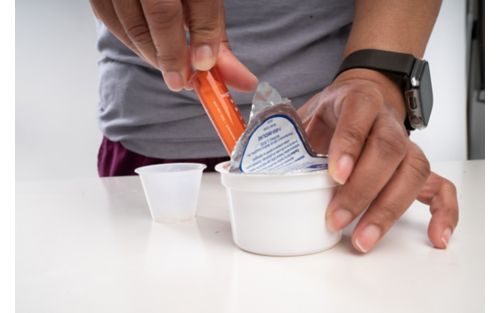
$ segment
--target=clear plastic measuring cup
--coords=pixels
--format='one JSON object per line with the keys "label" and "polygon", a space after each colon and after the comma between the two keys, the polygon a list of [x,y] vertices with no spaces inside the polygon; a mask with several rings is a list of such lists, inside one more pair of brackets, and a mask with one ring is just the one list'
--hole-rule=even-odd
{"label": "clear plastic measuring cup", "polygon": [[185,221],[195,217],[202,174],[207,165],[196,163],[171,163],[165,164],[151,165],[137,168],[135,171],[140,177],[149,208],[153,219],[158,222]]}

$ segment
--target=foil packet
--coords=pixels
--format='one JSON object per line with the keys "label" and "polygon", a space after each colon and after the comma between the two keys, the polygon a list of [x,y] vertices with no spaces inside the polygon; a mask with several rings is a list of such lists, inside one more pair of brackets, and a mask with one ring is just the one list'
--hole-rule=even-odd
{"label": "foil packet", "polygon": [[308,141],[301,121],[289,99],[282,97],[269,83],[264,82],[259,84],[253,99],[249,122],[245,131],[239,139],[231,155],[230,172],[278,174],[294,172],[307,172],[327,169],[327,156],[314,153]]}

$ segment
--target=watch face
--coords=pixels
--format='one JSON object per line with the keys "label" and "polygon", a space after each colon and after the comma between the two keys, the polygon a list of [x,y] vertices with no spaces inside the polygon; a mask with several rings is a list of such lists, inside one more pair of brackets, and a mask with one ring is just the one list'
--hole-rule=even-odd
{"label": "watch face", "polygon": [[433,105],[433,99],[432,86],[430,74],[429,65],[427,62],[423,61],[424,62],[421,74],[419,79],[420,85],[418,88],[420,96],[421,106],[421,111],[424,128],[428,124],[432,109]]}

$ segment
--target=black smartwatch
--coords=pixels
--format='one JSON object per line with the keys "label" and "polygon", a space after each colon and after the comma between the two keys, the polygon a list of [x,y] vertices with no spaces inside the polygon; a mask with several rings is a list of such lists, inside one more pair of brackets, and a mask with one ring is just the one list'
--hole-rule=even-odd
{"label": "black smartwatch", "polygon": [[357,68],[363,68],[375,70],[383,73],[394,79],[396,79],[402,84],[407,114],[405,125],[408,130],[421,129],[425,128],[428,124],[433,104],[432,86],[428,62],[417,58],[410,54],[372,49],[365,49],[356,51],[347,56],[341,65],[335,77],[347,70]]}

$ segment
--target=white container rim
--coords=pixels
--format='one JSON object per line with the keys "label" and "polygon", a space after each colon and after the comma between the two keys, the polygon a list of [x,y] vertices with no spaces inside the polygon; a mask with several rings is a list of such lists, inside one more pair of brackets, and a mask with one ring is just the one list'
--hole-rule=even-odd
{"label": "white container rim", "polygon": [[229,175],[243,176],[250,177],[257,177],[261,178],[266,177],[266,178],[271,177],[287,177],[306,176],[310,177],[311,176],[322,176],[329,171],[327,169],[314,171],[308,171],[300,172],[298,171],[286,173],[266,173],[268,174],[260,173],[247,173],[231,172],[229,171],[230,161],[225,161],[216,165],[215,168],[216,171],[222,174]]}
{"label": "white container rim", "polygon": [[215,168],[221,175],[221,181],[223,185],[233,190],[238,190],[250,192],[279,192],[302,191],[332,188],[337,185],[330,176],[328,171],[324,170],[309,172],[296,172],[281,174],[244,173],[233,173],[228,171],[229,161],[217,164]]}
{"label": "white container rim", "polygon": [[203,171],[207,166],[201,163],[188,163],[179,162],[175,163],[168,163],[149,165],[140,167],[135,169],[135,173],[139,174],[179,174],[191,172],[196,171]]}

